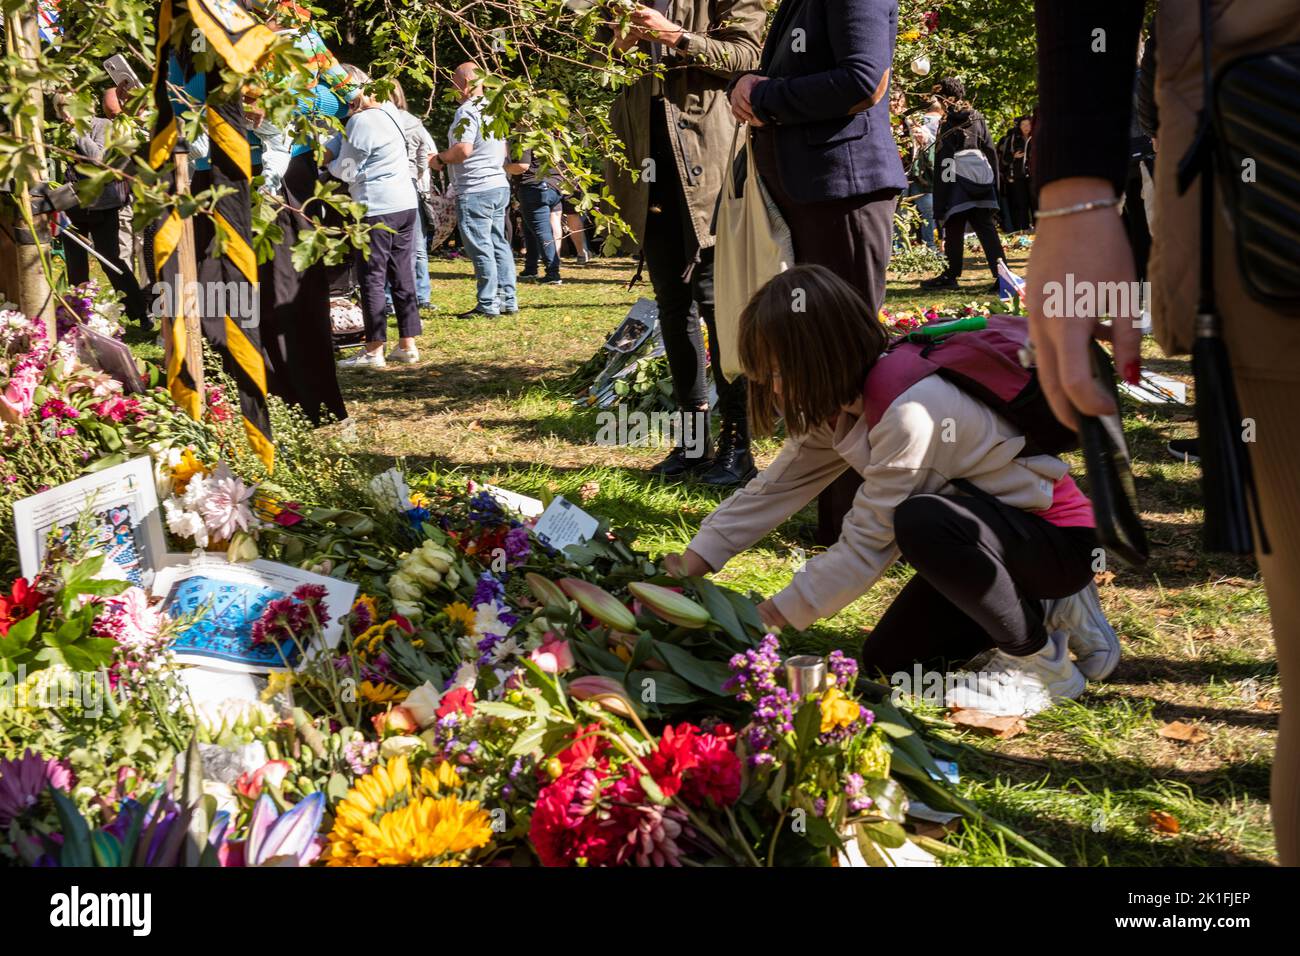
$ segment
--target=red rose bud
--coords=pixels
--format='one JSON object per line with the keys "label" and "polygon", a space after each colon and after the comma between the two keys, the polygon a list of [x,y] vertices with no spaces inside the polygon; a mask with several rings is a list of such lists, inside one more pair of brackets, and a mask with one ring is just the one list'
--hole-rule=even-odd
{"label": "red rose bud", "polygon": [[699,628],[707,626],[711,619],[709,613],[697,603],[678,592],[668,588],[646,582],[635,582],[628,585],[628,590],[645,606],[662,619],[685,628]]}
{"label": "red rose bud", "polygon": [[565,578],[558,582],[559,586],[568,597],[572,598],[590,616],[616,630],[628,632],[636,631],[636,621],[631,611],[613,596],[595,585],[577,578]]}

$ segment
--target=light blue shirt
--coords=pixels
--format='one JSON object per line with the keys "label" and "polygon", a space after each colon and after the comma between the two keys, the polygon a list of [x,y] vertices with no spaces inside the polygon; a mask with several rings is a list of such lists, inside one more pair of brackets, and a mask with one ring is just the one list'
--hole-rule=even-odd
{"label": "light blue shirt", "polygon": [[481,111],[482,97],[478,97],[465,101],[457,110],[449,129],[449,145],[468,143],[472,145],[472,153],[464,163],[449,165],[453,189],[460,195],[500,188],[509,188],[509,179],[504,169],[506,157],[506,142],[485,131]]}
{"label": "light blue shirt", "polygon": [[393,104],[385,102],[376,107],[357,112],[348,122],[341,141],[336,137],[330,148],[336,157],[329,167],[331,173],[349,185],[349,191],[353,200],[366,206],[366,216],[378,216],[415,209],[418,201],[416,190],[410,175],[405,135],[400,123],[400,116]]}

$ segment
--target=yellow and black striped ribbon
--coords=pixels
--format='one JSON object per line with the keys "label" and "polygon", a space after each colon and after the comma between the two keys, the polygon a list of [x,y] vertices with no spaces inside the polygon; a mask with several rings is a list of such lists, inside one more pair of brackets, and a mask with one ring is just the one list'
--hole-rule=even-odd
{"label": "yellow and black striped ribbon", "polygon": [[[188,341],[184,321],[177,307],[181,298],[179,261],[176,252],[181,240],[182,221],[175,208],[168,208],[157,223],[152,242],[152,284],[160,284],[171,306],[162,321],[171,321],[172,348],[166,371],[168,388],[173,398],[191,417],[198,419],[202,411],[202,400],[197,390],[195,378],[186,361]],[[172,48],[172,32],[176,24],[173,0],[162,0],[158,11],[156,57],[152,86],[156,116],[148,148],[147,161],[152,170],[161,170],[170,161],[179,137],[178,123],[168,92],[168,71]],[[176,190],[173,182],[170,192]]]}
{"label": "yellow and black striped ribbon", "polygon": [[[222,98],[219,93],[221,78],[215,71],[207,76],[208,95],[205,114],[209,143],[210,183],[217,195],[214,212],[215,230],[221,234],[213,250],[200,250],[199,278],[203,289],[252,290],[250,295],[209,296],[208,306],[224,303],[225,307],[220,313],[204,314],[204,334],[222,358],[225,370],[237,383],[245,430],[250,445],[270,470],[275,458],[266,395],[266,370],[258,326],[258,277],[256,256],[252,247],[251,214],[252,160],[242,103],[238,95]],[[254,307],[250,315],[231,305],[248,303]]]}
{"label": "yellow and black striped ribbon", "polygon": [[[210,93],[222,89],[223,78],[218,68],[206,75],[207,102],[201,104],[208,138],[211,173],[204,185],[229,188],[230,193],[217,199],[213,226],[220,231],[219,255],[206,248],[197,249],[200,290],[233,290],[227,295],[199,295],[203,333],[237,384],[242,417],[248,442],[269,470],[275,464],[266,394],[266,368],[256,321],[257,311],[247,314],[230,308],[231,303],[258,303],[257,262],[251,246],[251,154],[242,106],[238,97],[222,100]],[[159,171],[170,159],[179,137],[178,121],[168,94],[168,69],[173,49],[188,80],[192,75],[192,30],[182,28],[192,23],[227,68],[243,75],[256,69],[277,37],[273,31],[251,18],[241,4],[196,0],[162,0],[157,18],[158,34],[153,89],[157,114],[148,150],[148,163]],[[172,301],[179,302],[181,294],[177,250],[182,232],[182,220],[174,208],[161,216],[153,242],[153,280],[174,291]],[[173,347],[167,371],[169,389],[177,403],[197,419],[203,404],[185,360],[187,337],[178,309],[171,314]],[[225,303],[219,314],[206,314],[213,303]],[[241,285],[252,293],[239,295]]]}

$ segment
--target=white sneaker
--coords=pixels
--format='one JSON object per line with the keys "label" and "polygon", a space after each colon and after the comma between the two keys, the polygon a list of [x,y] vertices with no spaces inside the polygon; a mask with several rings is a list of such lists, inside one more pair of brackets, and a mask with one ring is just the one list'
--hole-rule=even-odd
{"label": "white sneaker", "polygon": [[363,349],[352,357],[338,361],[337,366],[344,369],[379,368],[385,367],[386,361],[382,348],[372,353]]}
{"label": "white sneaker", "polygon": [[386,355],[388,361],[401,364],[416,364],[419,360],[419,355],[418,348],[414,347],[408,350],[400,347],[396,347]]}
{"label": "white sneaker", "polygon": [[1014,657],[999,651],[994,653],[979,671],[959,674],[957,683],[945,693],[945,705],[951,708],[975,709],[995,716],[1032,716],[1050,707],[1057,699],[1075,699],[1087,688],[1085,678],[1070,659],[1065,635],[1059,632],[1050,634],[1044,648],[1035,654],[1023,657]]}
{"label": "white sneaker", "polygon": [[1121,645],[1115,632],[1108,622],[1101,607],[1095,583],[1090,582],[1085,588],[1075,594],[1058,600],[1045,602],[1045,627],[1049,632],[1062,631],[1067,635],[1069,648],[1074,654],[1077,667],[1089,680],[1098,681],[1106,678],[1114,671],[1121,657]]}

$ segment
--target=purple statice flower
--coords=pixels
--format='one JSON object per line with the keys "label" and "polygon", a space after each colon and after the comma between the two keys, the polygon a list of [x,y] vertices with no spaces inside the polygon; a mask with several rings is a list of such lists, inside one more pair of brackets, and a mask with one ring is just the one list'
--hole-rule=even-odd
{"label": "purple statice flower", "polygon": [[476,608],[483,604],[493,601],[504,603],[505,591],[504,586],[491,572],[485,571],[479,577],[473,597],[470,603],[471,608]]}
{"label": "purple statice flower", "polygon": [[782,662],[777,637],[769,633],[758,647],[733,656],[729,664],[733,673],[724,686],[728,690],[734,690],[739,700],[753,704],[752,719],[745,732],[750,765],[755,767],[773,763],[775,758],[771,752],[782,735],[793,730],[793,710],[797,702],[793,695],[777,681]]}
{"label": "purple statice flower", "polygon": [[835,679],[835,685],[846,692],[851,692],[858,675],[858,664],[854,659],[845,655],[842,651],[837,649],[831,652],[827,659],[828,669]]}
{"label": "purple statice flower", "polygon": [[873,799],[864,793],[865,780],[859,773],[849,773],[845,779],[844,793],[849,798],[848,807],[851,812],[863,812],[873,806]]}
{"label": "purple statice flower", "polygon": [[522,525],[511,529],[504,537],[503,545],[507,560],[507,566],[515,567],[526,562],[531,552],[530,530]]}
{"label": "purple statice flower", "polygon": [[815,816],[824,818],[827,805],[827,801],[823,798],[818,797],[813,801],[813,811]]}
{"label": "purple statice flower", "polygon": [[353,740],[343,746],[343,756],[352,772],[358,776],[368,773],[378,760],[379,743],[375,741]]}

